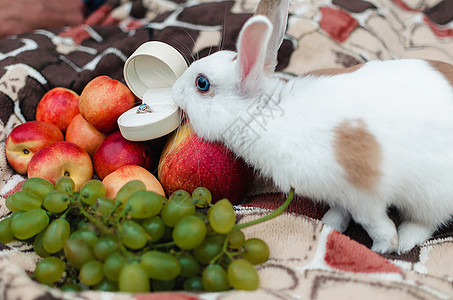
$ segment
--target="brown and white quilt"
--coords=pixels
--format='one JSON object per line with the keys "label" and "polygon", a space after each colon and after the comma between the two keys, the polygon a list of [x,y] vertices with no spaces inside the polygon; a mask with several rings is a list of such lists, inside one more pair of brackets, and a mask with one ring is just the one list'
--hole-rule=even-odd
{"label": "brown and white quilt", "polygon": [[[233,291],[218,293],[189,293],[181,292],[153,293],[136,295],[88,291],[76,293],[66,293],[40,285],[27,276],[38,260],[30,245],[20,242],[13,242],[7,245],[0,244],[0,299],[171,299],[261,299],[453,299],[453,226],[447,225],[438,231],[433,238],[404,255],[379,255],[369,249],[371,240],[359,225],[352,224],[343,235],[320,223],[326,208],[309,199],[297,197],[284,214],[273,220],[246,229],[247,237],[260,237],[270,245],[271,259],[258,267],[261,280],[260,288],[255,292]],[[7,135],[18,124],[34,119],[37,104],[46,91],[57,86],[67,87],[79,93],[88,82],[96,76],[105,74],[124,82],[122,71],[125,60],[139,45],[150,40],[163,41],[178,49],[189,62],[220,49],[234,50],[236,37],[242,25],[252,14],[258,0],[111,0],[87,17],[85,23],[77,27],[52,30],[40,30],[0,40],[0,216],[10,213],[4,205],[5,197],[16,190],[24,178],[12,170],[5,159],[5,143]],[[453,63],[453,0],[291,0],[288,32],[280,50],[278,70],[298,75],[315,69],[350,66],[375,59],[416,58],[435,59]],[[285,196],[275,190],[269,181],[258,177],[242,204],[236,207],[240,222],[266,214],[283,202]],[[390,211],[394,220],[398,223],[398,212]]]}

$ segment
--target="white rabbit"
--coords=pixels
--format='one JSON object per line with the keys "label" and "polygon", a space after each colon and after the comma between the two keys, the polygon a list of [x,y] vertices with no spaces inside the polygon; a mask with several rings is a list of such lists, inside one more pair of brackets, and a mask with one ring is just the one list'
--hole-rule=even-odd
{"label": "white rabbit", "polygon": [[[441,62],[413,59],[386,61],[375,61],[344,70],[331,70],[294,77],[274,73],[278,48],[281,44],[286,26],[288,10],[288,0],[262,0],[258,7],[257,13],[246,22],[238,37],[237,52],[221,51],[194,62],[173,86],[173,99],[186,113],[196,133],[205,140],[220,141],[266,176],[270,177],[284,193],[294,186],[296,194],[307,196],[330,205],[330,209],[321,220],[340,232],[344,231],[352,218],[365,229],[373,241],[372,249],[378,253],[405,252],[429,238],[438,228],[448,221],[453,212],[453,66]],[[387,208],[393,205],[400,210],[403,221],[397,230],[394,223],[387,217]]]}

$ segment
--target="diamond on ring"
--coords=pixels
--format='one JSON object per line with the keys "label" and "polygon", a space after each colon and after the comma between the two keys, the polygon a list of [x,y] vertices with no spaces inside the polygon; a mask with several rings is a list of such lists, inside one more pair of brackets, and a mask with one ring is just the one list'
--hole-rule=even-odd
{"label": "diamond on ring", "polygon": [[145,103],[144,103],[142,104],[141,104],[138,108],[136,112],[137,114],[148,113],[152,113],[152,111],[150,107],[150,106]]}

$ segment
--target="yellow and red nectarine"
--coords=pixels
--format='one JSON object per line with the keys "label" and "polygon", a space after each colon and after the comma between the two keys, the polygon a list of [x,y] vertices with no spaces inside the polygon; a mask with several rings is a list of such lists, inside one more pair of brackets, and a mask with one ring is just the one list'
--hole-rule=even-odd
{"label": "yellow and red nectarine", "polygon": [[29,162],[35,153],[44,148],[58,141],[64,141],[64,136],[60,129],[54,125],[46,122],[38,121],[29,121],[15,127],[8,136],[6,143],[6,157],[8,162],[15,171],[21,174],[26,174]]}

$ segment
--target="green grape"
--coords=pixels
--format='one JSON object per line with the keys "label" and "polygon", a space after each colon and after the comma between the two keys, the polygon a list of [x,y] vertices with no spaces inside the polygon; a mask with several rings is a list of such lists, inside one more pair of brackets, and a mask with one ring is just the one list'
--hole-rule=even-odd
{"label": "green grape", "polygon": [[70,224],[66,219],[60,218],[52,221],[45,231],[43,238],[43,246],[46,251],[50,253],[55,253],[63,249],[65,242],[69,239],[70,235]]}
{"label": "green grape", "polygon": [[5,204],[8,209],[13,212],[16,212],[20,210],[14,205],[14,194],[8,195],[5,201]]}
{"label": "green grape", "polygon": [[96,233],[88,227],[86,228],[79,229],[72,233],[70,237],[72,239],[80,239],[84,241],[91,247],[92,247],[97,243],[99,239]]}
{"label": "green grape", "polygon": [[131,220],[125,220],[121,226],[120,226],[118,231],[121,241],[124,245],[130,249],[134,249],[135,250],[143,248],[146,244],[148,240],[149,236],[143,227],[139,224]]}
{"label": "green grape", "polygon": [[43,238],[46,231],[47,230],[42,230],[34,239],[33,244],[33,248],[36,254],[43,258],[51,256],[50,255],[50,253],[46,250],[45,249],[43,245]]}
{"label": "green grape", "polygon": [[171,195],[170,194],[169,201],[179,199],[180,203],[187,201],[187,199],[190,199],[192,203],[193,203],[192,199],[191,194],[184,190],[176,190]]}
{"label": "green grape", "polygon": [[84,284],[91,286],[95,285],[101,282],[101,281],[104,277],[103,264],[97,260],[93,260],[86,263],[82,266],[80,270],[79,277],[80,281]]}
{"label": "green grape", "polygon": [[206,214],[207,213],[205,213],[198,211],[194,214],[194,215],[199,218],[207,225],[209,222],[208,218]]}
{"label": "green grape", "polygon": [[167,280],[158,280],[154,279],[156,280],[152,280],[152,289],[154,292],[163,291],[170,291],[174,289],[175,285],[175,279]]}
{"label": "green grape", "polygon": [[60,287],[61,291],[66,292],[77,292],[81,291],[81,286],[75,283],[65,283],[64,285]]}
{"label": "green grape", "polygon": [[26,191],[19,191],[15,193],[14,194],[12,200],[13,205],[17,210],[24,211],[28,211],[33,209],[40,208],[42,204],[42,202],[41,198],[40,198],[34,194]]}
{"label": "green grape", "polygon": [[64,193],[71,194],[74,192],[75,192],[75,184],[73,180],[69,177],[65,176],[61,176],[63,177],[58,178],[55,183],[55,189],[59,191]]}
{"label": "green grape", "polygon": [[55,213],[60,213],[64,211],[68,208],[69,203],[69,199],[67,194],[56,190],[53,190],[47,194],[44,199],[43,204],[44,208],[50,212]]}
{"label": "green grape", "polygon": [[188,192],[181,190],[173,192],[168,201],[163,207],[161,213],[161,217],[163,221],[166,225],[170,227],[174,227],[179,220],[186,216],[195,214],[195,205],[193,204],[191,195]]}
{"label": "green grape", "polygon": [[[259,286],[259,278],[253,264],[265,261],[269,256],[269,248],[262,240],[252,239],[245,241],[244,232],[233,229],[237,219],[232,205],[226,198],[210,206],[212,197],[208,189],[202,187],[195,189],[192,195],[185,191],[180,190],[173,193],[168,200],[164,197],[146,190],[144,183],[139,180],[130,181],[121,188],[115,199],[107,198],[104,185],[98,180],[91,180],[85,183],[80,192],[74,192],[75,184],[71,178],[61,177],[54,186],[45,180],[32,179],[19,194],[20,202],[16,201],[15,193],[6,201],[8,209],[16,211],[7,219],[0,221],[0,242],[14,238],[27,239],[36,235],[32,244],[36,253],[45,259],[52,258],[51,254],[61,252],[63,271],[56,280],[50,274],[48,279],[40,279],[52,284],[59,280],[64,272],[64,260],[71,267],[66,270],[66,279],[59,282],[66,289],[71,289],[71,282],[80,282],[76,290],[94,289],[107,291],[138,292],[160,291],[178,289],[215,292],[228,290],[232,286],[238,289],[252,290]],[[62,218],[58,218],[49,223],[49,218],[42,205],[52,217],[66,211],[74,205],[82,205],[78,202],[72,203],[72,198],[90,205],[85,212],[95,218],[76,214],[72,209]],[[175,242],[165,251],[152,250],[156,241]],[[227,244],[226,250],[242,255],[239,260],[222,252]],[[200,207],[211,206],[207,214],[196,211],[196,205]],[[71,235],[71,228],[78,228]],[[108,234],[111,229],[115,236]]]}
{"label": "green grape", "polygon": [[234,209],[230,201],[226,199],[222,199],[215,203],[209,210],[208,216],[210,225],[215,232],[222,234],[226,234],[230,232],[234,226],[236,221],[236,217]]}
{"label": "green grape", "polygon": [[142,226],[151,238],[149,239],[151,242],[155,242],[159,240],[163,237],[165,230],[165,225],[162,220],[160,216],[154,216],[152,217],[147,219],[143,221]]}
{"label": "green grape", "polygon": [[178,259],[180,263],[181,266],[181,270],[179,275],[185,277],[192,277],[200,273],[200,266],[198,262],[193,255],[187,252],[184,253],[180,255]]}
{"label": "green grape", "polygon": [[44,199],[48,193],[55,189],[55,187],[53,183],[43,178],[36,177],[34,178],[30,178],[25,181],[22,186],[22,191],[27,191],[32,193],[39,197],[41,200],[45,200]]}
{"label": "green grape", "polygon": [[196,206],[201,208],[205,208],[209,206],[212,201],[212,197],[211,193],[207,188],[203,187],[197,187],[192,193],[192,198]]}
{"label": "green grape", "polygon": [[37,208],[22,213],[18,215],[11,220],[10,227],[12,233],[14,237],[18,239],[23,240],[30,238],[34,236],[46,228],[49,223],[49,218],[47,214],[43,209]]}
{"label": "green grape", "polygon": [[125,204],[129,198],[132,194],[138,191],[142,191],[146,190],[146,186],[145,185],[142,181],[138,180],[132,180],[123,185],[118,192],[115,199],[123,204]]}
{"label": "green grape", "polygon": [[118,280],[118,285],[120,293],[121,292],[136,293],[142,293],[150,291],[150,282],[148,277],[144,269],[139,262],[133,262],[124,266],[121,270]]}
{"label": "green grape", "polygon": [[102,236],[104,237],[100,237],[98,241],[94,244],[93,248],[93,252],[96,258],[101,261],[103,262],[104,261],[112,254],[118,249],[118,244],[114,237],[108,236]]}
{"label": "green grape", "polygon": [[15,238],[14,237],[11,231],[10,226],[11,220],[11,216],[9,216],[0,221],[0,242],[4,244],[6,244],[13,240]]}
{"label": "green grape", "polygon": [[76,268],[79,269],[87,262],[95,259],[93,252],[89,244],[85,241],[81,239],[75,239],[71,238],[67,240],[64,246],[64,253],[69,263]]}
{"label": "green grape", "polygon": [[223,243],[224,243],[225,236],[219,235],[215,235],[213,236],[209,236],[203,241],[201,245],[193,250],[194,257],[202,264],[208,264],[211,260],[222,252]]}
{"label": "green grape", "polygon": [[259,285],[259,276],[257,271],[253,265],[248,261],[244,259],[236,259],[231,262],[228,267],[227,272],[228,279],[230,283],[234,289],[243,290],[248,290],[252,291],[257,289]]}
{"label": "green grape", "polygon": [[105,197],[98,197],[94,205],[95,209],[95,213],[98,215],[105,217],[110,213],[112,212],[112,211],[115,207],[117,202],[115,200]]}
{"label": "green grape", "polygon": [[145,191],[138,191],[132,194],[127,201],[126,206],[130,209],[129,214],[132,218],[143,219],[149,218],[156,215],[160,213],[164,202],[164,197],[155,193],[151,191]]}
{"label": "green grape", "polygon": [[22,211],[18,211],[16,212],[15,212],[11,215],[10,216],[11,220],[10,223],[11,221],[10,225],[11,227],[12,222],[19,216],[24,213]]}
{"label": "green grape", "polygon": [[118,284],[117,282],[113,282],[105,278],[104,279],[93,287],[94,289],[95,290],[100,291],[104,291],[113,292],[118,290]]}
{"label": "green grape", "polygon": [[104,273],[105,275],[110,281],[117,282],[118,280],[121,269],[126,265],[126,258],[118,251],[116,251],[107,258],[104,262]]}
{"label": "green grape", "polygon": [[93,179],[86,182],[82,187],[80,191],[80,197],[81,201],[90,205],[94,204],[99,197],[105,197],[106,195],[106,188],[104,184],[99,180],[97,180]]}
{"label": "green grape", "polygon": [[65,269],[65,265],[63,261],[56,257],[51,256],[42,259],[36,266],[34,274],[35,274],[37,280],[41,283],[45,284],[50,285],[59,280],[62,276]]}
{"label": "green grape", "polygon": [[229,290],[230,286],[228,279],[227,274],[223,268],[219,265],[209,265],[202,271],[202,283],[205,290],[209,292],[217,292]]}
{"label": "green grape", "polygon": [[174,241],[176,245],[182,249],[193,249],[197,247],[204,241],[207,231],[205,223],[199,218],[193,215],[191,215],[183,218],[178,222],[174,228],[172,235]]}
{"label": "green grape", "polygon": [[87,229],[89,228],[91,223],[89,221],[85,220],[81,220],[77,225],[77,230],[82,229]]}
{"label": "green grape", "polygon": [[186,291],[203,291],[203,285],[201,276],[195,276],[188,278],[184,281],[183,288]]}
{"label": "green grape", "polygon": [[171,254],[155,250],[153,250],[144,253],[141,257],[140,262],[143,268],[146,272],[149,278],[153,279],[162,280],[168,280],[173,279],[177,277],[181,270],[181,266],[178,259]]}
{"label": "green grape", "polygon": [[244,250],[246,250],[242,253],[242,257],[251,263],[255,265],[260,264],[268,260],[270,254],[270,250],[267,244],[262,240],[258,238],[252,238],[247,240],[246,240],[243,245]]}
{"label": "green grape", "polygon": [[237,229],[229,232],[227,236],[228,240],[228,245],[230,249],[237,249],[241,248],[245,241],[245,236],[241,229]]}

